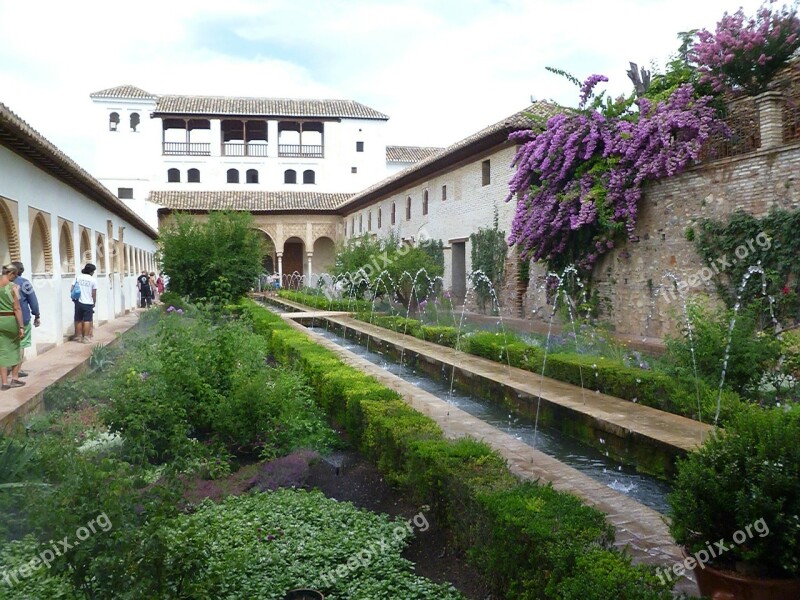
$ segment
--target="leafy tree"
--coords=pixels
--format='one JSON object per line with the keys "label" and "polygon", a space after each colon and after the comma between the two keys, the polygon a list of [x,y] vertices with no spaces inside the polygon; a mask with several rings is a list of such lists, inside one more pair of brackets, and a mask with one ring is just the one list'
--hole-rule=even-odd
{"label": "leafy tree", "polygon": [[252,216],[246,213],[212,212],[207,222],[200,222],[188,215],[177,214],[174,223],[161,231],[159,242],[160,248],[160,258],[164,271],[169,277],[169,290],[193,299],[220,297],[220,286],[218,280],[226,282],[225,291],[234,299],[247,292],[262,270],[262,262],[265,251],[262,237],[255,231]]}

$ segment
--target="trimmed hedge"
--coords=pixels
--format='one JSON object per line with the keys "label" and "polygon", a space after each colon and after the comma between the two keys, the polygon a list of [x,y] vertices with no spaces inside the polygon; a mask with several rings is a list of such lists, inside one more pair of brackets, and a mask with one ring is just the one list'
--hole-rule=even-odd
{"label": "trimmed hedge", "polygon": [[286,290],[282,290],[278,292],[279,297],[314,308],[322,310],[357,312],[369,312],[371,309],[371,303],[364,300],[353,299],[345,300],[331,300],[324,296],[314,295],[309,293]]}
{"label": "trimmed hedge", "polygon": [[[600,512],[583,504],[577,497],[534,482],[522,483],[509,471],[503,458],[484,443],[465,438],[454,441],[446,440],[436,422],[409,407],[396,392],[388,389],[368,375],[343,363],[334,353],[312,342],[307,336],[286,324],[280,317],[248,300],[246,310],[255,330],[267,337],[273,355],[280,363],[297,365],[308,377],[317,394],[317,401],[347,430],[353,444],[378,464],[388,481],[404,486],[416,501],[430,505],[438,519],[449,526],[459,547],[467,552],[476,568],[491,582],[499,597],[534,600],[540,598],[567,599],[586,574],[600,598],[619,597],[622,589],[627,600],[671,600],[670,587],[659,584],[649,567],[633,566],[611,546],[614,532]],[[588,553],[595,553],[599,559],[588,564],[580,559]]]}
{"label": "trimmed hedge", "polygon": [[[672,413],[694,419],[698,418],[698,392],[702,413],[706,422],[715,414],[718,391],[703,381],[669,375],[663,372],[630,367],[604,357],[567,353],[549,352],[544,370],[547,377],[576,385]],[[457,328],[442,326],[425,326],[419,320],[396,316],[376,316],[369,321],[375,325],[448,347],[455,348],[457,339],[459,349],[477,356],[541,374],[545,355],[542,349],[525,343],[511,335],[484,331],[459,337]],[[740,412],[745,404],[737,394],[729,390],[723,390],[720,418],[721,425]]]}

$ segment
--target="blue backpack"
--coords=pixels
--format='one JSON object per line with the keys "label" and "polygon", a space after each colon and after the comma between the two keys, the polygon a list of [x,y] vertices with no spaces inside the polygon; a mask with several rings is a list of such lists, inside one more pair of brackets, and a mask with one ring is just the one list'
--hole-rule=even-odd
{"label": "blue backpack", "polygon": [[73,301],[76,301],[80,299],[81,293],[81,289],[76,279],[71,289],[70,296]]}

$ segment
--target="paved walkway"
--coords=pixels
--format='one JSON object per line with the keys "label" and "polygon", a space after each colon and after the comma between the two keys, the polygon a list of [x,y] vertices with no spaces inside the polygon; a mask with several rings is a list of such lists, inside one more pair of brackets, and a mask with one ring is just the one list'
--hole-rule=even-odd
{"label": "paved walkway", "polygon": [[[506,459],[512,472],[524,479],[552,482],[554,488],[575,494],[588,504],[605,513],[609,521],[616,529],[616,546],[627,547],[636,562],[668,567],[683,559],[681,551],[675,544],[668,531],[664,516],[653,510],[533,448],[527,444],[413,385],[302,326],[296,319],[305,315],[288,313],[282,315],[293,327],[309,336],[316,342],[337,353],[344,362],[373,376],[385,386],[398,392],[410,406],[435,420],[449,439],[468,436],[487,442]],[[683,579],[678,584],[677,591],[697,595],[698,591],[693,579]],[[344,320],[349,327],[352,319],[337,317],[335,321]]]}
{"label": "paved walkway", "polygon": [[29,373],[25,386],[0,392],[0,432],[7,432],[12,430],[22,417],[40,409],[43,401],[43,394],[46,388],[68,377],[78,374],[87,368],[93,346],[98,344],[107,345],[115,341],[119,335],[133,327],[138,321],[138,312],[134,311],[94,328],[94,339],[89,343],[66,342],[23,363],[23,370]]}

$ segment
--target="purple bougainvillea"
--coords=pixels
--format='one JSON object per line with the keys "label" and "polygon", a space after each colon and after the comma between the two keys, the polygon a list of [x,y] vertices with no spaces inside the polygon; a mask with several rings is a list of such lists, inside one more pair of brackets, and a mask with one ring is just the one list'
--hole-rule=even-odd
{"label": "purple bougainvillea", "polygon": [[693,88],[687,84],[677,89],[667,101],[654,105],[645,98],[637,100],[638,111],[621,110],[619,103],[602,112],[598,100],[584,109],[597,83],[607,80],[603,75],[591,75],[581,87],[580,109],[552,116],[541,131],[530,130],[513,133],[511,139],[522,142],[514,160],[516,172],[510,183],[509,199],[519,197],[509,242],[519,245],[523,256],[537,260],[574,262],[581,268],[590,269],[599,257],[613,247],[620,234],[632,235],[643,184],[679,173],[698,158],[702,145],[717,125],[709,97],[695,98]]}
{"label": "purple bougainvillea", "polygon": [[712,33],[704,29],[697,33],[697,41],[690,49],[689,58],[696,64],[701,75],[701,82],[709,82],[717,93],[727,90],[742,90],[751,95],[755,95],[765,90],[774,73],[783,66],[800,45],[800,23],[796,6],[773,11],[770,5],[775,2],[767,2],[760,7],[754,18],[747,18],[741,8],[734,14],[724,13],[723,17],[717,24],[716,31]]}

